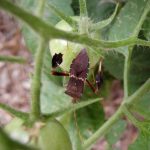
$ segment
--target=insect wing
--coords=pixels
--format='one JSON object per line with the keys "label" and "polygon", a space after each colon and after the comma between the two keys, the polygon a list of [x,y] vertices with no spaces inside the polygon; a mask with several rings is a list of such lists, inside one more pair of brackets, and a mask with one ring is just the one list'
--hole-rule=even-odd
{"label": "insect wing", "polygon": [[84,87],[84,82],[81,80],[74,78],[71,77],[68,83],[65,93],[69,95],[75,99],[78,99],[82,96]]}
{"label": "insect wing", "polygon": [[73,61],[70,67],[70,74],[71,78],[73,76],[77,78],[82,78],[84,81],[87,77],[88,70],[89,64],[89,60],[88,55],[86,51],[86,49],[83,49],[77,56]]}

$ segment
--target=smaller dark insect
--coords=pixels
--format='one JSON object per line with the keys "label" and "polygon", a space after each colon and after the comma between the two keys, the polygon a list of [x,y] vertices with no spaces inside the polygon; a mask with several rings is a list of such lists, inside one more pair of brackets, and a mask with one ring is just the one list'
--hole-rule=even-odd
{"label": "smaller dark insect", "polygon": [[96,84],[96,92],[100,90],[98,89],[100,89],[102,84],[103,84],[103,79],[102,66],[102,61],[100,61],[99,66],[99,68],[95,78]]}
{"label": "smaller dark insect", "polygon": [[62,56],[64,55],[60,53],[58,54],[55,53],[55,54],[52,59],[52,68],[56,68],[57,67],[61,64],[63,60]]}

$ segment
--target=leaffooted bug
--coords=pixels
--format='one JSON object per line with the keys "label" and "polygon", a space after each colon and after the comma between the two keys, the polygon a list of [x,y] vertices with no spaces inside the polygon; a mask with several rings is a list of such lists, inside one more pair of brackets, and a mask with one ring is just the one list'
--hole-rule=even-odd
{"label": "leaffooted bug", "polygon": [[[73,98],[73,102],[75,103],[81,97],[83,93],[84,87],[85,82],[89,83],[88,84],[91,88],[93,92],[96,92],[100,85],[101,80],[100,73],[97,74],[96,78],[96,82],[97,88],[95,89],[91,83],[87,80],[87,77],[89,65],[89,58],[86,49],[82,49],[78,55],[77,55],[75,59],[73,59],[71,66],[70,64],[70,69],[69,73],[63,72],[58,72],[53,70],[51,73],[53,74],[51,75],[62,76],[69,76],[70,78],[67,85],[65,93]],[[52,68],[54,69],[59,66],[62,62],[63,61],[62,56],[63,56],[60,52],[59,54],[55,54],[52,59]]]}

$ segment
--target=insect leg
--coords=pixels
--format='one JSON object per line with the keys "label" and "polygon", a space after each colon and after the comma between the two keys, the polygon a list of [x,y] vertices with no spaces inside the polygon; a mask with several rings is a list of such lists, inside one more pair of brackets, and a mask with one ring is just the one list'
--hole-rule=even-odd
{"label": "insect leg", "polygon": [[91,82],[86,79],[86,81],[87,83],[94,93],[96,92],[96,88],[91,84],[93,83],[89,83]]}
{"label": "insect leg", "polygon": [[57,76],[69,76],[69,73],[63,72],[51,71],[51,74]]}

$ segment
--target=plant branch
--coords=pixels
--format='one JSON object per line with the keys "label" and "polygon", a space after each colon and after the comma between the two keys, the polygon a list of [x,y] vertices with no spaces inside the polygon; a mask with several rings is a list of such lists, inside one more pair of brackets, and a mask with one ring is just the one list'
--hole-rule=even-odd
{"label": "plant branch", "polygon": [[29,116],[27,113],[19,111],[5,104],[0,103],[0,108],[6,111],[12,115],[21,119],[26,120],[30,117]]}
{"label": "plant branch", "polygon": [[76,29],[78,25],[78,22],[73,19],[69,16],[65,15],[64,13],[59,10],[54,6],[52,4],[48,4],[48,6],[52,12],[56,14],[59,18],[64,20],[71,26]]}
{"label": "plant branch", "polygon": [[26,63],[26,61],[23,57],[9,56],[0,55],[0,61],[8,62],[17,63],[22,63],[20,64]]}
{"label": "plant branch", "polygon": [[6,0],[0,0],[1,4],[0,7],[7,11],[23,20],[26,23],[35,31],[40,35],[47,40],[56,38],[59,39],[64,39],[70,41],[79,43],[84,44],[89,46],[102,48],[107,50],[110,49],[118,48],[124,46],[134,45],[137,44],[137,45],[150,46],[150,41],[146,41],[139,39],[138,39],[135,37],[129,37],[129,38],[118,41],[113,42],[111,41],[106,41],[93,39],[88,37],[84,35],[77,34],[69,32],[67,32],[57,29],[43,21],[39,18],[38,17],[33,15],[28,12],[27,12],[15,5],[11,3]]}
{"label": "plant branch", "polygon": [[47,0],[39,0],[37,6],[38,6],[36,11],[36,15],[39,17],[42,17],[43,15],[45,5],[46,1]]}
{"label": "plant branch", "polygon": [[119,120],[123,113],[122,111],[122,107],[120,107],[111,118],[108,118],[110,119],[106,121],[94,134],[83,143],[83,149],[86,149],[91,147],[98,139],[106,134],[113,125],[114,124]]}
{"label": "plant branch", "polygon": [[150,91],[150,79],[148,79],[138,90],[124,101],[123,102],[121,105],[112,117],[108,118],[110,119],[106,121],[92,136],[84,142],[83,147],[85,149],[86,149],[92,146],[97,140],[103,136],[110,130],[113,125],[114,124],[121,118],[124,112],[124,107],[129,108],[130,106],[131,105],[142,96],[149,91]]}
{"label": "plant branch", "polygon": [[130,68],[131,55],[132,53],[133,46],[129,46],[128,49],[128,53],[125,57],[124,68],[124,81],[123,79],[124,83],[124,98],[125,100],[128,96],[129,87],[128,86],[128,76]]}
{"label": "plant branch", "polygon": [[39,47],[38,47],[35,59],[35,66],[34,73],[32,81],[31,92],[31,99],[32,97],[31,106],[31,117],[34,121],[35,120],[39,118],[41,114],[40,109],[40,99],[41,83],[41,77],[42,69],[44,54],[46,47],[46,43],[42,40],[42,42],[40,39]]}
{"label": "plant branch", "polygon": [[[42,70],[44,54],[46,47],[46,43],[44,39],[42,38],[40,38],[39,41],[38,49],[37,50],[35,60],[35,64],[34,73],[32,81],[31,90],[31,97],[32,99],[31,104],[31,108],[30,119],[33,121],[39,119],[41,114],[40,101],[41,86],[41,82]],[[46,0],[40,0],[38,4],[39,4],[37,14],[40,17],[42,17],[43,13]]]}
{"label": "plant branch", "polygon": [[79,0],[80,14],[81,17],[87,17],[88,15],[87,11],[86,0]]}

